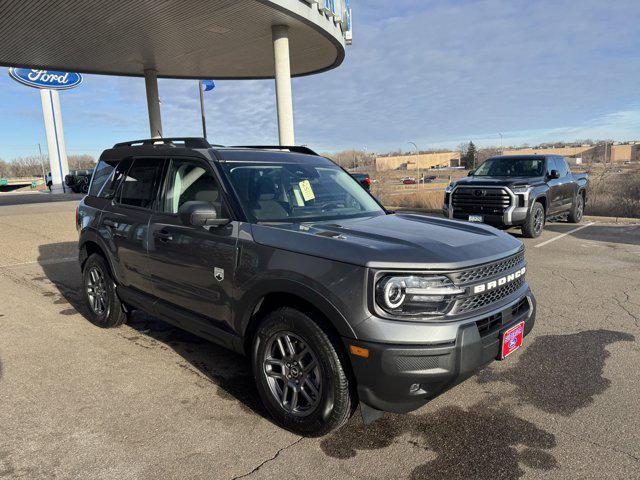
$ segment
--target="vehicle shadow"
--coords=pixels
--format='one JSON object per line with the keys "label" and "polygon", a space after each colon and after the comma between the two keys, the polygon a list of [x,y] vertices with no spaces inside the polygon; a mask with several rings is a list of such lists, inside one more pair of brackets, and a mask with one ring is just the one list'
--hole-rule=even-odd
{"label": "vehicle shadow", "polygon": [[[199,386],[206,387],[207,381],[218,387],[215,394],[224,399],[236,399],[244,409],[270,419],[260,400],[251,371],[251,367],[247,358],[171,325],[141,311],[134,311],[126,325],[113,330],[114,335],[118,335],[134,344],[136,348],[167,350],[171,349],[181,357],[177,365],[197,377]],[[58,313],[64,315],[81,314],[88,323],[89,311],[84,298],[80,268],[77,264],[70,262],[56,263],[51,261],[62,251],[77,249],[76,242],[67,242],[39,246],[39,263],[44,273],[44,278],[35,278],[36,281],[47,281],[54,285],[58,293],[42,293],[48,296],[58,295],[52,302],[63,307]]]}
{"label": "vehicle shadow", "polygon": [[8,206],[34,204],[44,203],[78,201],[85,195],[79,194],[52,194],[44,192],[31,192],[27,193],[0,193],[0,206]]}

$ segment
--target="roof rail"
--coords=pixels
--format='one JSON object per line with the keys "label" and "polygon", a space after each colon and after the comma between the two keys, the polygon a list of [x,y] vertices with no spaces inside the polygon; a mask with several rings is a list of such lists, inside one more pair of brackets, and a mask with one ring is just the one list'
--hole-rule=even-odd
{"label": "roof rail", "polygon": [[242,148],[253,149],[276,150],[287,150],[294,153],[306,154],[310,155],[319,156],[316,152],[309,148],[305,146],[290,146],[268,145],[251,145],[249,146],[246,145],[242,146],[233,146],[227,148]]}
{"label": "roof rail", "polygon": [[145,146],[162,144],[170,146],[176,146],[175,143],[184,143],[185,148],[211,148],[212,145],[204,138],[196,137],[172,137],[170,138],[164,138],[142,139],[119,143],[115,144],[113,148],[129,147],[136,146]]}

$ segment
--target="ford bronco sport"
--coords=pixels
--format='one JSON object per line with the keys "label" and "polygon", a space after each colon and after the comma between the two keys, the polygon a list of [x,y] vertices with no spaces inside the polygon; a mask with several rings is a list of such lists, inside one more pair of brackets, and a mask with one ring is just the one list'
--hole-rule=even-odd
{"label": "ford bronco sport", "polygon": [[321,435],[343,424],[360,404],[365,422],[373,421],[384,411],[409,413],[463,380],[494,359],[502,359],[517,349],[534,325],[536,302],[525,279],[526,268],[522,242],[489,226],[387,211],[342,168],[304,147],[219,147],[197,138],[136,141],[119,144],[101,154],[88,194],[78,205],[79,257],[92,322],[104,328],[123,325],[132,309],[141,309],[167,322],[250,357],[259,394],[267,410],[280,425],[305,435]]}

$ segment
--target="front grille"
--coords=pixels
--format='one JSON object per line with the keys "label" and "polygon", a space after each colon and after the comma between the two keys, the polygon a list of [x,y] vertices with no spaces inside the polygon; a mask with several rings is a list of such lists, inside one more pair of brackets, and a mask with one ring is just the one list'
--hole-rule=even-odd
{"label": "front grille", "polygon": [[503,299],[516,292],[516,291],[525,284],[524,275],[514,281],[496,289],[477,295],[465,298],[459,301],[456,306],[457,313],[463,313],[479,309]]}
{"label": "front grille", "polygon": [[453,274],[452,277],[453,282],[457,285],[464,285],[470,283],[497,276],[501,273],[514,270],[516,266],[524,263],[524,249],[514,255],[502,260],[476,267]]}
{"label": "front grille", "polygon": [[502,321],[502,313],[500,312],[489,317],[476,321],[476,325],[478,329],[480,336],[484,336],[491,332],[495,327],[501,325]]}
{"label": "front grille", "polygon": [[504,211],[511,205],[511,197],[506,189],[502,188],[472,187],[459,187],[453,192],[451,201],[454,214],[475,214],[498,215],[503,215]]}

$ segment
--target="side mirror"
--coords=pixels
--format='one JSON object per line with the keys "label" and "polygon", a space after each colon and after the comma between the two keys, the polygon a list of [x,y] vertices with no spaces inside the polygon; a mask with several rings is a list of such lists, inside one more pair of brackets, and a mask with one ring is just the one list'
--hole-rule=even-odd
{"label": "side mirror", "polygon": [[178,211],[178,215],[184,225],[188,225],[196,227],[205,227],[209,226],[216,227],[228,224],[230,220],[226,218],[219,218],[215,208],[210,202],[196,201],[190,201],[183,204]]}
{"label": "side mirror", "polygon": [[468,176],[473,176],[474,172],[474,170],[472,170],[468,172]]}
{"label": "side mirror", "polygon": [[549,174],[549,178],[552,179],[556,179],[560,178],[560,175],[558,170],[553,169]]}

